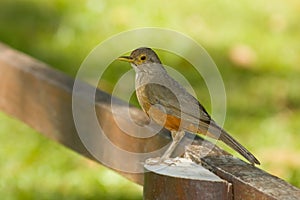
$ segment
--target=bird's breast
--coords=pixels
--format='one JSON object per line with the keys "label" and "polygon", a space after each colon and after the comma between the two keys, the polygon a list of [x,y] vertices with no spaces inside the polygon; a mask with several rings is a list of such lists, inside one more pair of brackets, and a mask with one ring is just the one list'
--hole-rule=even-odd
{"label": "bird's breast", "polygon": [[147,94],[145,90],[145,86],[141,86],[136,88],[136,95],[140,105],[144,111],[145,112],[147,112],[151,106],[148,95]]}

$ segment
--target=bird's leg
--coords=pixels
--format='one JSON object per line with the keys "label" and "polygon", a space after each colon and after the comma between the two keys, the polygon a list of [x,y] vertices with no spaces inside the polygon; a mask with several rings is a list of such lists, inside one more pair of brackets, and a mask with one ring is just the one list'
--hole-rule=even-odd
{"label": "bird's leg", "polygon": [[170,157],[172,153],[183,137],[184,137],[185,133],[184,131],[171,131],[172,138],[173,140],[170,146],[169,147],[160,159],[160,162],[162,162],[167,159],[170,158]]}
{"label": "bird's leg", "polygon": [[154,158],[146,160],[146,164],[150,165],[154,165],[162,163],[167,163],[165,164],[171,165],[175,163],[173,161],[169,162],[164,162],[170,157],[172,153],[183,137],[184,137],[185,133],[184,131],[171,131],[172,138],[173,140],[171,144],[161,158]]}

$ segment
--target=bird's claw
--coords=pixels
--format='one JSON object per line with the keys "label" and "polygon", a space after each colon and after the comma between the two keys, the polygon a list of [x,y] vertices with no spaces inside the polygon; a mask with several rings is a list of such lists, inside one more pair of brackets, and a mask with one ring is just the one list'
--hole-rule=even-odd
{"label": "bird's claw", "polygon": [[162,159],[159,157],[155,158],[150,158],[145,161],[145,164],[148,165],[155,165],[164,164],[170,166],[175,166],[178,164],[176,163],[181,163],[180,157],[179,159],[178,157],[174,158]]}

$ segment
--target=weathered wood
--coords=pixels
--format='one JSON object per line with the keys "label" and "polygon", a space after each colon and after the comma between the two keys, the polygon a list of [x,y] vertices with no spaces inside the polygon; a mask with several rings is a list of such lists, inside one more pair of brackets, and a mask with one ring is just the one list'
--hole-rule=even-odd
{"label": "weathered wood", "polygon": [[[0,43],[0,109],[6,113],[26,123],[44,135],[64,145],[85,156],[98,162],[89,152],[83,144],[78,135],[74,122],[72,112],[72,89],[74,80],[67,76],[30,57],[1,44]],[[199,154],[212,149],[202,160],[203,166],[233,185],[233,189],[234,199],[300,199],[300,190],[284,181],[244,162],[235,158],[208,142],[204,142],[199,136],[192,143],[197,144],[201,143],[203,146],[194,146],[187,152],[186,156],[192,158],[195,162],[199,161]],[[139,138],[128,135],[121,130],[116,123],[113,117],[110,105],[112,96],[97,89],[95,109],[98,117],[99,124],[102,124],[108,138],[120,148],[128,151],[141,153],[148,152],[158,149],[166,144],[170,141],[169,133],[164,130],[161,133],[149,138]],[[109,167],[111,167],[127,178],[139,184],[143,184],[143,173],[131,173],[118,170],[124,163],[119,162],[124,160],[117,151],[107,152],[104,151],[106,158],[110,163]],[[141,110],[134,108],[130,108],[131,117],[139,124],[147,123],[147,119]],[[127,164],[131,167],[139,167],[143,168],[143,163],[146,157],[136,157],[136,159]],[[183,149],[183,144],[193,139],[190,134],[182,141],[180,149]],[[118,100],[118,105],[120,109],[119,118],[122,118],[123,102]],[[92,87],[82,82],[82,88],[90,88]],[[83,96],[82,101],[82,105],[89,104]],[[138,135],[137,130],[132,128],[132,135]],[[99,151],[103,151],[103,149],[100,145]],[[124,124],[129,119],[124,119]],[[95,146],[99,142],[95,141]]]}
{"label": "weathered wood", "polygon": [[232,199],[232,195],[231,184],[224,180],[223,180],[211,172],[187,159],[181,159],[176,159],[176,161],[170,161],[170,163],[162,163],[154,165],[145,165],[145,171],[151,171],[145,174],[144,185],[144,199],[149,200],[155,199],[176,200],[186,199],[191,200],[216,200],[214,199],[223,200],[227,200]]}
{"label": "weathered wood", "polygon": [[[280,199],[289,200],[300,199],[300,191],[295,187],[276,177],[269,174],[264,171],[252,166],[245,163],[240,160],[229,157],[216,157],[212,158],[206,157],[203,165],[210,169],[217,175],[222,178],[231,182],[233,186],[234,190],[233,191],[234,199],[239,200],[243,200],[258,199],[262,200],[273,199]],[[206,164],[209,163],[209,166]]]}

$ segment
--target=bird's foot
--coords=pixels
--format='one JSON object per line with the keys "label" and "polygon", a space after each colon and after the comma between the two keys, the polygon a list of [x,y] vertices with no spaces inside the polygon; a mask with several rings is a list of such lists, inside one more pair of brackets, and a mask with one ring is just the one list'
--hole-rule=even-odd
{"label": "bird's foot", "polygon": [[148,165],[155,165],[164,164],[170,166],[176,166],[177,163],[181,163],[181,161],[179,157],[173,158],[162,159],[161,157],[158,157],[154,158],[150,158],[145,161],[145,164]]}
{"label": "bird's foot", "polygon": [[161,163],[161,158],[159,157],[155,157],[157,158],[148,158],[145,162],[146,165],[157,165]]}

